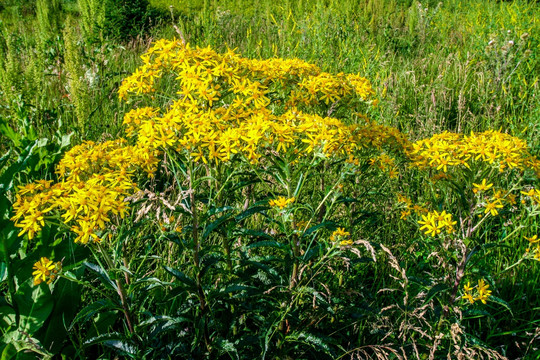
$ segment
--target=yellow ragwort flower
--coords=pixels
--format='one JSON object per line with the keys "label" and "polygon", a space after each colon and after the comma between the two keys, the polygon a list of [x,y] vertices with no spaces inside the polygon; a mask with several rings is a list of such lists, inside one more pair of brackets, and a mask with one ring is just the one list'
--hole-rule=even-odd
{"label": "yellow ragwort flower", "polygon": [[61,270],[61,262],[57,262],[55,263],[51,260],[43,256],[39,261],[34,264],[33,269],[35,270],[32,274],[34,278],[34,285],[38,285],[43,282],[46,281],[47,284],[49,284],[55,279],[57,275]]}
{"label": "yellow ragwort flower", "polygon": [[269,201],[269,205],[273,207],[277,207],[281,210],[288,206],[288,205],[293,203],[295,200],[295,198],[294,197],[290,198],[286,198],[282,196],[280,196],[276,199],[274,199]]}

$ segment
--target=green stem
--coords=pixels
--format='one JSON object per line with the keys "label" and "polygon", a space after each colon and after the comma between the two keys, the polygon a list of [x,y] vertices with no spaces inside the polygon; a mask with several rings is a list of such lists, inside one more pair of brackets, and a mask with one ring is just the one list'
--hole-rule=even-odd
{"label": "green stem", "polygon": [[200,268],[200,259],[199,254],[200,246],[198,228],[198,218],[195,194],[195,191],[193,187],[194,182],[193,180],[194,174],[193,163],[190,161],[188,178],[189,176],[189,188],[190,204],[192,216],[192,234],[194,246],[194,263],[196,274],[196,281],[197,295],[200,301],[201,317],[204,317],[204,327],[203,331],[206,348],[210,351],[207,320],[206,315],[207,311],[207,304],[202,284],[202,280]]}
{"label": "green stem", "polygon": [[[132,321],[127,302],[127,295],[122,282],[118,279],[115,280],[117,287],[117,292],[120,298],[123,310],[130,333],[134,333],[133,323]],[[114,265],[109,255],[102,246],[100,242],[97,242],[97,246],[105,261],[110,270],[114,270]]]}

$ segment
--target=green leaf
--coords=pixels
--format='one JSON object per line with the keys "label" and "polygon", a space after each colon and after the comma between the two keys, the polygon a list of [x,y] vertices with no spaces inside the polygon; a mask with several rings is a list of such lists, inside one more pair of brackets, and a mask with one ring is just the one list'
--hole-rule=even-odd
{"label": "green leaf", "polygon": [[304,183],[304,175],[305,174],[301,173],[297,185],[293,194],[293,197],[298,198],[298,194],[299,194]]}
{"label": "green leaf", "polygon": [[270,209],[270,207],[268,206],[254,206],[244,211],[235,217],[234,219],[238,222],[248,217],[258,213],[261,213],[266,210]]}
{"label": "green leaf", "polygon": [[101,281],[107,288],[112,289],[116,291],[118,291],[118,289],[116,283],[112,281],[109,275],[103,268],[98,265],[88,262],[84,262],[83,265],[87,268],[93,271],[98,274]]}
{"label": "green leaf", "polygon": [[15,147],[19,147],[21,143],[21,141],[22,135],[19,135],[13,128],[8,125],[7,120],[2,117],[0,117],[0,133],[10,139]]}
{"label": "green leaf", "polygon": [[471,319],[485,317],[491,317],[491,316],[488,311],[472,308],[474,309],[468,309],[464,311],[463,312],[463,319]]}
{"label": "green leaf", "polygon": [[0,177],[0,194],[4,193],[8,191],[13,187],[13,183],[15,178],[15,174],[25,169],[31,158],[36,156],[33,152],[37,144],[37,141],[34,141],[26,147],[18,158],[15,163],[8,167],[4,173]]}
{"label": "green leaf", "polygon": [[491,295],[488,297],[488,301],[501,305],[510,312],[511,315],[514,316],[512,311],[508,303],[504,300],[498,297]]}
{"label": "green leaf", "polygon": [[428,292],[426,297],[424,301],[424,303],[428,303],[434,297],[439,293],[447,290],[450,288],[447,284],[441,283],[434,285]]}
{"label": "green leaf", "polygon": [[249,249],[261,247],[268,247],[277,249],[282,250],[288,250],[289,246],[287,245],[274,240],[269,240],[271,241],[260,241],[249,245],[245,248]]}
{"label": "green leaf", "polygon": [[169,273],[182,282],[192,288],[196,288],[196,284],[195,281],[180,271],[164,265],[164,269]]}
{"label": "green leaf", "polygon": [[201,268],[200,275],[201,277],[216,264],[221,262],[222,260],[223,262],[223,257],[219,254],[213,253],[215,254],[210,254],[206,256],[201,259]]}
{"label": "green leaf", "polygon": [[231,211],[236,209],[235,208],[230,206],[227,206],[223,207],[213,207],[208,210],[201,219],[201,222],[203,222],[211,216],[227,211]]}
{"label": "green leaf", "polygon": [[332,352],[328,344],[330,339],[325,337],[317,336],[313,334],[306,332],[299,333],[294,333],[286,337],[286,341],[295,342],[301,342],[310,346],[318,350],[321,350],[327,354],[332,356]]}
{"label": "green leaf", "polygon": [[322,228],[328,228],[333,229],[337,227],[335,222],[331,221],[325,221],[321,223],[311,227],[306,230],[302,235],[304,237],[306,237],[310,235],[318,230]]}
{"label": "green leaf", "polygon": [[121,306],[115,303],[109,299],[101,299],[96,301],[85,307],[77,314],[71,323],[69,329],[70,330],[78,323],[83,323],[88,321],[96,315],[96,314],[105,310],[107,311],[116,310],[122,310]]}
{"label": "green leaf", "polygon": [[18,352],[16,348],[12,343],[7,343],[1,354],[1,360],[8,360],[15,359],[17,355]]}
{"label": "green leaf", "polygon": [[5,154],[0,157],[0,174],[2,169],[5,165],[6,165],[9,160],[11,156],[11,150],[8,150]]}
{"label": "green leaf", "polygon": [[232,354],[234,354],[236,359],[240,359],[238,351],[233,343],[228,340],[220,338],[218,339],[217,339],[215,343],[220,356],[221,355],[228,354],[232,359]]}
{"label": "green leaf", "polygon": [[322,252],[323,248],[321,244],[317,244],[317,245],[311,248],[306,252],[302,258],[303,263],[304,262],[307,262],[311,260],[313,257],[322,255]]}
{"label": "green leaf", "polygon": [[5,329],[9,327],[17,325],[16,324],[16,314],[14,309],[10,306],[4,305],[6,306],[0,306],[0,329]]}
{"label": "green leaf", "polygon": [[83,345],[86,347],[91,345],[102,344],[115,350],[122,354],[133,358],[137,355],[137,350],[135,346],[125,338],[123,334],[115,332],[113,333],[108,333],[96,336],[86,341]]}
{"label": "green leaf", "polygon": [[33,334],[43,326],[48,317],[51,313],[53,308],[53,302],[51,294],[48,287],[43,283],[33,287],[32,282],[31,278],[20,285],[14,296],[14,301],[17,305],[20,315],[19,326],[19,330],[31,334]]}
{"label": "green leaf", "polygon": [[202,239],[206,239],[208,237],[210,233],[216,229],[221,225],[230,219],[233,215],[232,213],[231,213],[223,215],[216,220],[214,221],[206,227],[204,232],[202,236]]}
{"label": "green leaf", "polygon": [[246,235],[251,236],[255,238],[261,238],[266,239],[271,241],[274,240],[273,236],[262,231],[247,229],[242,228],[234,232],[235,235]]}

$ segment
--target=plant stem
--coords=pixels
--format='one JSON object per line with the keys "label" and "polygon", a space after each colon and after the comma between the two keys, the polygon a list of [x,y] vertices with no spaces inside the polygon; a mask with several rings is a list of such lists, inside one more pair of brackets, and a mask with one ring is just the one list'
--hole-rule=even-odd
{"label": "plant stem", "polygon": [[[130,315],[129,308],[127,302],[127,295],[123,285],[119,278],[115,280],[117,287],[117,292],[120,298],[123,310],[130,333],[134,334],[133,322]],[[97,246],[100,252],[103,256],[110,270],[114,270],[114,265],[109,255],[102,246],[100,242],[97,242]]]}

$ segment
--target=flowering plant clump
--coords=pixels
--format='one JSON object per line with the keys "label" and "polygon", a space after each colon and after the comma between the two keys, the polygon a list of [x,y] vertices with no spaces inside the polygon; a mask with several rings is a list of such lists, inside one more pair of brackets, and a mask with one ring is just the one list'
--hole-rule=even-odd
{"label": "flowering plant clump", "polygon": [[65,226],[76,234],[74,241],[82,244],[100,240],[99,232],[105,230],[113,216],[124,217],[129,207],[124,198],[138,190],[132,179],[135,169],[142,169],[151,175],[155,170],[157,159],[152,153],[140,148],[129,146],[125,140],[116,140],[98,144],[87,142],[73,148],[66,154],[57,167],[57,172],[61,180],[57,182],[42,180],[20,187],[14,205],[15,214],[12,218],[16,226],[22,229],[18,235],[28,234],[29,239],[33,239],[45,224],[45,219],[57,216]]}
{"label": "flowering plant clump", "polygon": [[[469,281],[463,288],[463,299],[468,301],[470,304],[474,304],[475,301],[481,301],[484,305],[491,295],[492,291],[487,289],[490,287],[485,283],[484,279],[479,279],[478,284],[472,287]],[[474,292],[474,297],[473,295]]]}
{"label": "flowering plant clump", "polygon": [[350,235],[352,235],[343,228],[337,228],[332,234],[330,238],[330,240],[334,242],[338,242],[342,246],[351,246],[354,242],[350,239]]}
{"label": "flowering plant clump", "polygon": [[[165,356],[190,357],[219,357],[241,345],[245,351],[280,358],[295,346],[312,346],[314,356],[322,351],[332,359],[345,348],[340,344],[333,349],[314,335],[328,328],[335,334],[349,327],[351,318],[374,321],[383,333],[392,312],[403,321],[397,342],[417,338],[415,321],[439,323],[420,335],[434,342],[445,327],[452,332],[462,317],[456,301],[464,298],[462,305],[499,301],[482,278],[474,287],[462,280],[491,269],[470,260],[474,255],[508,241],[524,227],[523,221],[538,214],[540,194],[534,184],[540,165],[524,141],[496,130],[465,135],[446,132],[412,143],[398,129],[373,122],[366,115],[378,104],[370,81],[359,74],[332,74],[300,59],[247,59],[231,49],[221,54],[210,48],[193,47],[179,40],[158,40],[141,56],[143,65],[123,81],[118,91],[120,100],[134,106],[122,117],[127,137],[99,143],[87,141],[68,150],[55,168],[56,180],[39,180],[20,187],[14,197],[12,222],[39,253],[45,246],[55,247],[65,237],[85,246],[76,248],[94,256],[97,264],[82,260],[68,266],[43,257],[33,265],[33,283],[59,284],[67,280],[86,285],[105,297],[83,309],[73,322],[85,320],[107,305],[123,316],[127,340],[121,347],[128,353],[146,338],[149,343],[160,343],[173,329],[182,335],[165,351],[179,351]],[[364,277],[388,271],[396,273],[384,278],[384,288],[367,287]],[[528,258],[540,259],[540,244],[536,235],[529,237]],[[86,277],[83,267],[97,273],[105,291],[78,277]],[[503,238],[493,235],[492,228],[517,226]],[[363,303],[360,307],[350,298],[358,292]],[[150,356],[144,350],[130,355],[137,358]],[[398,258],[392,248],[407,247]],[[418,308],[404,316],[400,311],[413,309],[417,301]],[[380,267],[379,254],[389,263]],[[379,302],[371,304],[375,290]],[[393,207],[393,195],[397,193],[397,205]],[[291,355],[305,356],[303,349]],[[111,302],[111,292],[120,300]],[[254,301],[246,306],[247,296]],[[28,282],[30,264],[26,264]]]}
{"label": "flowering plant clump", "polygon": [[470,169],[478,164],[483,163],[492,168],[496,169],[501,173],[514,169],[524,170],[531,169],[540,175],[540,160],[530,154],[526,141],[520,139],[498,131],[491,130],[480,133],[472,133],[467,135],[445,132],[412,144],[412,148],[409,152],[415,166],[422,168],[430,168],[445,172],[450,172],[465,168]]}
{"label": "flowering plant clump", "polygon": [[530,237],[525,237],[525,239],[529,242],[529,246],[526,250],[527,253],[531,253],[534,259],[540,261],[540,238],[538,238],[538,235],[534,235]]}
{"label": "flowering plant clump", "polygon": [[[124,81],[119,91],[120,99],[131,101],[159,91],[159,80],[171,79],[176,82],[178,90],[175,98],[164,106],[141,107],[128,112],[124,119],[129,134],[136,137],[139,146],[183,153],[195,162],[214,163],[228,162],[236,158],[244,158],[254,164],[270,151],[287,157],[290,161],[314,153],[325,156],[342,155],[354,161],[355,153],[367,147],[399,149],[408,144],[406,138],[395,129],[371,123],[361,115],[356,116],[365,123],[348,123],[327,115],[332,113],[341,114],[338,109],[347,109],[347,117],[374,102],[370,81],[358,75],[332,74],[322,72],[318,67],[297,59],[250,60],[242,57],[231,50],[222,55],[209,48],[193,48],[177,40],[158,41],[143,57],[144,65]],[[147,101],[159,104],[159,99],[149,97]]]}

